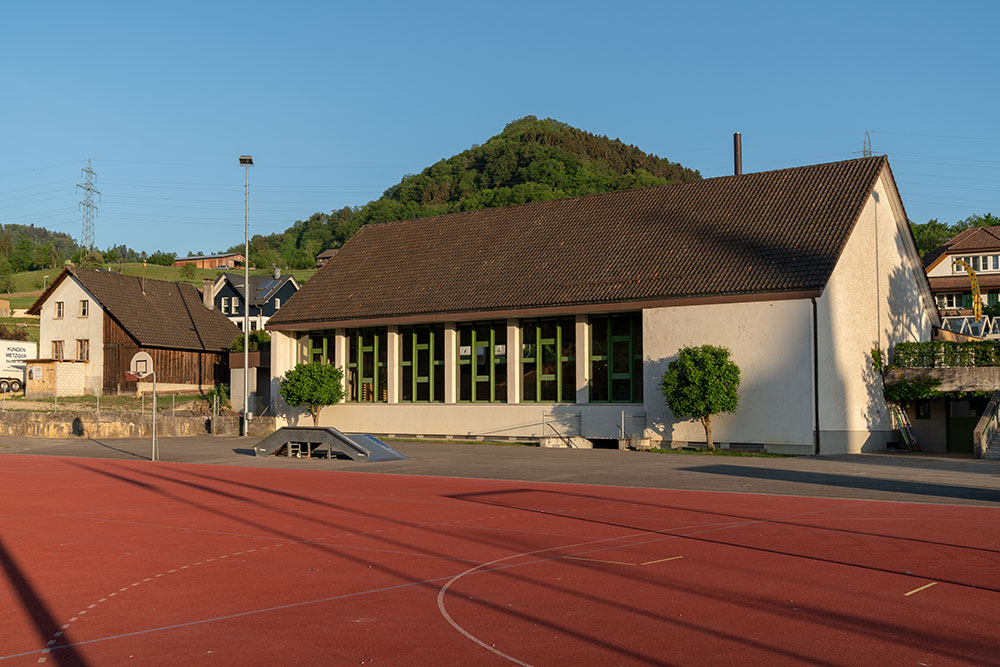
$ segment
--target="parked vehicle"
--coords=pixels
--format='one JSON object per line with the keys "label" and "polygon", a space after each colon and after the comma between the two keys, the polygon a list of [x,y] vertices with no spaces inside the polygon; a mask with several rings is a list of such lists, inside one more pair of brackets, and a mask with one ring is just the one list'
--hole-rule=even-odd
{"label": "parked vehicle", "polygon": [[37,358],[37,343],[24,341],[0,340],[0,386],[0,393],[12,392],[16,393],[22,390],[25,384],[26,360]]}

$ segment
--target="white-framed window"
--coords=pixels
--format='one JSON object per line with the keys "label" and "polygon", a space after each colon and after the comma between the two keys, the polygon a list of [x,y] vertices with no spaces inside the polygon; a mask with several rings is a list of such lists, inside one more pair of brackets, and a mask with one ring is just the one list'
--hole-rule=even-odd
{"label": "white-framed window", "polygon": [[55,319],[62,319],[64,316],[64,302],[60,301],[55,302]]}
{"label": "white-framed window", "polygon": [[85,299],[84,300],[80,300],[79,317],[84,318],[88,317],[89,313],[89,300]]}
{"label": "white-framed window", "polygon": [[79,361],[89,361],[90,343],[89,339],[77,339],[77,352],[76,359]]}
{"label": "white-framed window", "polygon": [[58,360],[62,360],[64,357],[64,342],[61,340],[52,341],[52,358]]}
{"label": "white-framed window", "polygon": [[228,297],[222,297],[221,300],[221,312],[226,315],[228,307],[229,299]]}
{"label": "white-framed window", "polygon": [[275,306],[275,310],[276,310],[280,309],[281,305],[281,301],[278,297],[274,299]]}
{"label": "white-framed window", "polygon": [[936,295],[937,306],[942,309],[950,309],[961,308],[963,303],[962,293],[945,293]]}
{"label": "white-framed window", "polygon": [[976,273],[985,272],[1000,271],[1000,254],[984,254],[980,255],[958,256],[951,258],[952,264],[952,272],[955,274],[961,274],[965,272],[965,268],[957,262],[960,260],[966,262]]}

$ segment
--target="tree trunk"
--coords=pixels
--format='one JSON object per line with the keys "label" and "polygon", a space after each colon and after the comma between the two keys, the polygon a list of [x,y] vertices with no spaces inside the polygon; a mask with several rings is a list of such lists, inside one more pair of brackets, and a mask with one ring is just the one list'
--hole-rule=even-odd
{"label": "tree trunk", "polygon": [[708,449],[712,451],[716,449],[712,439],[712,434],[710,416],[706,416],[701,419],[706,434],[707,444]]}
{"label": "tree trunk", "polygon": [[312,414],[315,429],[319,427],[319,418],[320,406],[310,406],[310,410]]}

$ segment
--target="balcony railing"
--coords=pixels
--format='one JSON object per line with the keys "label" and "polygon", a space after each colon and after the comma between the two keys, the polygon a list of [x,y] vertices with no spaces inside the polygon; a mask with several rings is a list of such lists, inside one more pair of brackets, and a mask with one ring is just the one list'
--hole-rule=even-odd
{"label": "balcony railing", "polygon": [[1000,339],[1000,317],[996,318],[984,317],[977,323],[972,316],[950,316],[942,318],[942,328],[946,330],[961,334],[988,339]]}

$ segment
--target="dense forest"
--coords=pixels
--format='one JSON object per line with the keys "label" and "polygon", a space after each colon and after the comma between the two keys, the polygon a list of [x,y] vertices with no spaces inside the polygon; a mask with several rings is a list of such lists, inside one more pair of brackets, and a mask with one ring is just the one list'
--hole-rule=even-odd
{"label": "dense forest", "polygon": [[[440,160],[418,174],[407,175],[380,198],[360,207],[348,207],[328,213],[316,213],[306,220],[296,222],[284,232],[265,236],[255,235],[250,242],[250,259],[258,268],[276,265],[291,268],[306,268],[314,265],[315,256],[324,249],[339,247],[364,224],[425,217],[447,213],[510,205],[699,179],[700,173],[617,140],[595,135],[554,120],[528,116],[508,124],[500,134],[453,157]],[[234,246],[231,251],[241,251],[243,246]]]}

